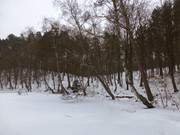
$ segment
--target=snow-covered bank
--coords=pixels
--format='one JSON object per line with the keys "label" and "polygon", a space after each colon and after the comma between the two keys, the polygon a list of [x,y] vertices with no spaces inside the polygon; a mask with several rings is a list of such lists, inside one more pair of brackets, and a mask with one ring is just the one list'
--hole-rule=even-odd
{"label": "snow-covered bank", "polygon": [[170,111],[163,109],[144,109],[144,107],[141,103],[135,102],[130,102],[129,99],[124,99],[113,101],[107,99],[101,98],[90,97],[75,99],[74,101],[64,100],[58,95],[54,95],[35,93],[20,96],[16,93],[0,93],[0,135],[85,135],[110,135],[108,134],[117,135],[130,135],[134,134],[141,135],[180,135],[180,112],[176,112]]}

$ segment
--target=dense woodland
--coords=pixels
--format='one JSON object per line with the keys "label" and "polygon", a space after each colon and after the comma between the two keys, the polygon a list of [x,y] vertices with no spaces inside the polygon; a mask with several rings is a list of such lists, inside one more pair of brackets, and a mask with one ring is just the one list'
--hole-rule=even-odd
{"label": "dense woodland", "polygon": [[[148,83],[148,77],[156,75],[164,78],[164,68],[168,68],[168,73],[171,78],[174,92],[178,91],[173,73],[180,71],[180,0],[166,1],[159,6],[156,6],[151,12],[148,8],[148,2],[137,0],[97,0],[85,10],[82,10],[81,5],[75,0],[64,0],[66,1],[55,0],[54,5],[62,10],[62,15],[68,23],[65,25],[60,21],[56,21],[49,19],[44,19],[42,31],[35,32],[34,30],[30,29],[19,36],[11,34],[5,39],[0,39],[0,88],[7,87],[11,89],[15,89],[19,86],[31,91],[33,83],[40,87],[42,83],[46,85],[49,91],[68,94],[68,90],[72,84],[72,77],[88,78],[86,83],[89,87],[91,79],[98,79],[102,84],[113,100],[115,97],[111,91],[109,85],[113,84],[122,86],[122,74],[125,73],[127,89],[132,89],[140,100],[149,108],[153,107],[152,103],[154,98]],[[145,87],[147,98],[139,94],[133,83],[133,71],[139,71],[141,75],[141,84]],[[54,87],[49,86],[47,78],[54,80],[58,77],[58,82],[54,81]],[[68,88],[65,87],[62,82],[65,75],[68,79]],[[151,72],[147,75],[147,70]],[[84,96],[86,94],[84,89]]]}

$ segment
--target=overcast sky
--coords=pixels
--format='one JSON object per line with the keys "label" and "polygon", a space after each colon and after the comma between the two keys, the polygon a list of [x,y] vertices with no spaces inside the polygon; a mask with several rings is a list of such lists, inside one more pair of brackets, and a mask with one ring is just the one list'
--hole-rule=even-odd
{"label": "overcast sky", "polygon": [[[5,38],[11,33],[18,35],[22,32],[26,30],[27,27],[33,27],[37,30],[40,30],[41,28],[42,21],[44,17],[49,17],[58,18],[58,14],[57,7],[56,9],[53,5],[53,1],[55,0],[0,0],[0,38]],[[158,0],[152,0],[155,1],[160,1]],[[82,1],[84,0],[80,0],[78,1]],[[86,0],[84,1],[89,1],[87,0]]]}
{"label": "overcast sky", "polygon": [[42,21],[44,17],[52,17],[57,18],[58,16],[57,8],[53,7],[53,0],[0,0],[0,38],[5,38],[11,33],[18,35],[28,27],[31,26],[35,27],[34,28],[39,30],[41,27]]}

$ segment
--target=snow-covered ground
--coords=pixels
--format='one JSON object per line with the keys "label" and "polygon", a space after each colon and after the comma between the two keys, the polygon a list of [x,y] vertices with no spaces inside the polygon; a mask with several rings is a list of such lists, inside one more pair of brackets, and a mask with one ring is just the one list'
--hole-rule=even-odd
{"label": "snow-covered ground", "polygon": [[80,97],[76,99],[72,100],[63,100],[61,96],[57,95],[48,94],[42,93],[34,93],[19,95],[16,93],[0,93],[0,135],[111,135],[155,135],[180,135],[180,112],[176,111],[172,111],[163,109],[145,109],[143,105],[139,102],[129,101],[135,99],[118,99],[114,101],[107,98],[91,97]]}

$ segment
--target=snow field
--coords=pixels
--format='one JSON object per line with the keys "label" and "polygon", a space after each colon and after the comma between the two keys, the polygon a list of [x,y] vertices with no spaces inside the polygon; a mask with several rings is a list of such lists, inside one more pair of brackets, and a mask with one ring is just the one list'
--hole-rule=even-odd
{"label": "snow field", "polygon": [[135,134],[140,135],[180,135],[180,112],[175,111],[175,112],[163,109],[145,109],[141,103],[129,101],[129,99],[121,99],[114,101],[106,98],[86,97],[80,97],[76,99],[70,100],[63,100],[61,96],[57,95],[46,94],[40,93],[31,93],[27,95],[22,95],[20,96],[16,93],[0,93],[0,135],[85,135],[129,135]]}

